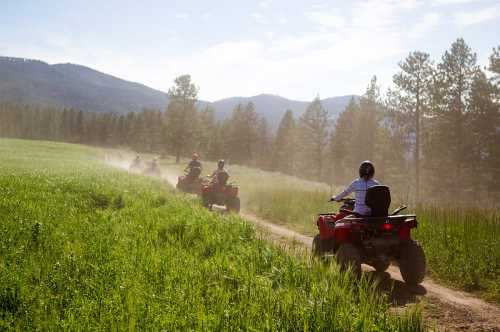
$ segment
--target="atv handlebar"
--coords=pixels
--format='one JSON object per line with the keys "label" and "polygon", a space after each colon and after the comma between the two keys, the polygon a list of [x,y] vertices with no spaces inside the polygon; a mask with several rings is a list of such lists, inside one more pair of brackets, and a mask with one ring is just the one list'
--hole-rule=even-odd
{"label": "atv handlebar", "polygon": [[406,209],[408,207],[404,205],[401,206],[397,208],[397,209],[393,211],[391,215],[396,215],[400,212]]}
{"label": "atv handlebar", "polygon": [[333,197],[331,198],[330,198],[329,202],[350,202],[354,203],[355,199],[351,198],[344,198],[337,201],[337,199],[336,201]]}

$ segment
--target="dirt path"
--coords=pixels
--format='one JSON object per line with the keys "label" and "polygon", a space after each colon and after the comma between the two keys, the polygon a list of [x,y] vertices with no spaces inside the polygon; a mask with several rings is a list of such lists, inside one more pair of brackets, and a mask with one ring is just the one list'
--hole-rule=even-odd
{"label": "dirt path", "polygon": [[[424,316],[431,329],[441,331],[500,331],[500,308],[464,292],[450,289],[437,284],[428,277],[419,287],[409,287],[403,281],[399,269],[395,266],[390,266],[386,274],[378,275],[381,292],[387,293],[394,306],[404,306],[409,303],[422,302],[424,306]],[[270,236],[281,241],[293,241],[311,249],[312,238],[263,219],[245,210],[245,212],[241,213],[242,217],[269,233]],[[177,180],[176,172],[162,168],[162,178],[175,187]],[[367,266],[363,266],[364,273],[374,274],[373,268]],[[114,166],[126,169],[123,165],[111,162]]]}

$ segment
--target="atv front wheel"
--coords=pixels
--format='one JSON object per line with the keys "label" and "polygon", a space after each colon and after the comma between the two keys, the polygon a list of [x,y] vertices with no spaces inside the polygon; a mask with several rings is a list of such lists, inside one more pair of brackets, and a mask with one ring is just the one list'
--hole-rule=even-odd
{"label": "atv front wheel", "polygon": [[402,257],[398,261],[400,271],[403,279],[407,284],[412,285],[416,285],[420,284],[423,280],[425,276],[426,270],[426,260],[424,252],[420,244],[417,241],[411,240],[402,245],[400,257]]}
{"label": "atv front wheel", "polygon": [[323,248],[322,241],[319,234],[317,234],[314,238],[312,244],[312,252],[315,257],[319,257],[323,256],[324,253]]}
{"label": "atv front wheel", "polygon": [[210,208],[211,204],[209,200],[209,198],[204,195],[202,197],[202,205],[206,208]]}
{"label": "atv front wheel", "polygon": [[361,272],[361,265],[362,261],[361,259],[361,255],[357,247],[350,243],[341,244],[337,252],[336,257],[337,261],[340,265],[343,270],[346,270],[350,266],[352,271],[356,276],[360,276]]}

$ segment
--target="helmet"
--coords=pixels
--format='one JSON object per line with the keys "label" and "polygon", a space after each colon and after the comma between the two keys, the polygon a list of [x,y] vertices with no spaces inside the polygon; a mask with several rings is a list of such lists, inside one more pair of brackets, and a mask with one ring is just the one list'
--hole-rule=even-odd
{"label": "helmet", "polygon": [[374,176],[375,172],[375,168],[372,162],[368,160],[361,162],[359,169],[359,174],[360,178],[366,177],[370,178]]}
{"label": "helmet", "polygon": [[218,168],[222,168],[221,169],[224,167],[225,163],[226,162],[222,159],[220,159],[217,164]]}
{"label": "helmet", "polygon": [[197,160],[199,157],[200,156],[196,153],[193,153],[192,156],[192,160]]}

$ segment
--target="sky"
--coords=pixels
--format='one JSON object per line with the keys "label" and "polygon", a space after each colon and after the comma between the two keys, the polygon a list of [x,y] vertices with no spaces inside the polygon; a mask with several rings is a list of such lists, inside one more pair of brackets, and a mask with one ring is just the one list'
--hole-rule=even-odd
{"label": "sky", "polygon": [[74,63],[84,65],[121,78],[141,83],[166,92],[176,76],[189,73],[199,89],[199,99],[211,101],[234,96],[251,96],[266,92],[297,100],[311,100],[318,95],[323,98],[364,92],[371,77],[376,74],[383,89],[389,87],[400,62],[412,51],[418,50],[429,53],[436,63],[456,38],[462,37],[477,54],[479,65],[486,66],[493,47],[500,45],[500,0],[344,0],[340,1],[304,0],[223,0],[144,1],[112,0],[63,1],[57,0],[0,0],[0,55],[36,59],[52,63]]}

